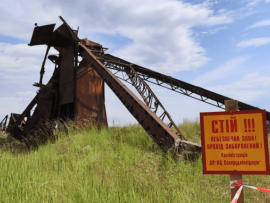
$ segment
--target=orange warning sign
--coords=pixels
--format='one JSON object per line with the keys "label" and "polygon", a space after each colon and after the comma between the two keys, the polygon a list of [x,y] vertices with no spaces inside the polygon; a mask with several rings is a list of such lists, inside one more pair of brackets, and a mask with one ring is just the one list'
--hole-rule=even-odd
{"label": "orange warning sign", "polygon": [[268,143],[266,121],[266,114],[265,110],[249,110],[245,111],[233,111],[205,113],[200,113],[201,133],[203,167],[203,174],[270,174],[269,167],[269,162]]}

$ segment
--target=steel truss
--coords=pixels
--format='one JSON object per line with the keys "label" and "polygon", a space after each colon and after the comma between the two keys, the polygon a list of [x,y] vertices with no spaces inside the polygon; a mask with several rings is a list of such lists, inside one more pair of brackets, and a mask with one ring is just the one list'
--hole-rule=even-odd
{"label": "steel truss", "polygon": [[[99,54],[93,54],[94,51],[85,46],[81,44],[79,49],[80,53],[87,61],[98,73],[102,77],[104,81],[111,89],[134,117],[146,131],[151,137],[165,152],[171,149],[180,150],[183,148],[188,149],[192,151],[201,151],[201,146],[195,143],[189,142],[182,139],[169,128],[152,110],[139,99],[110,71],[106,68],[102,60],[96,56]],[[129,75],[134,74],[133,76],[135,77],[135,72],[132,72],[130,67]],[[146,97],[145,97],[149,104],[151,101]],[[154,94],[151,96],[154,98]],[[140,79],[137,77],[138,81]]]}
{"label": "steel truss", "polygon": [[[99,60],[103,62],[104,66],[108,68],[112,66],[116,66],[118,67],[111,70],[116,70],[116,72],[112,72],[116,77],[127,82],[133,86],[135,87],[135,88],[142,98],[145,104],[164,122],[165,122],[165,118],[169,120],[169,123],[167,124],[169,128],[173,127],[175,128],[177,132],[176,133],[181,139],[186,140],[185,138],[175,123],[172,119],[170,115],[162,104],[152,90],[145,81],[146,79],[140,75],[134,70],[133,65],[134,64],[129,64],[121,63],[121,65],[115,61],[111,60],[109,61],[105,55],[104,57],[103,51],[98,51],[94,49],[90,49],[94,55],[98,57]],[[120,71],[126,75],[122,74],[122,77],[120,77],[116,74]],[[157,112],[159,107],[161,108],[161,112]]]}
{"label": "steel truss", "polygon": [[[133,63],[132,67],[143,80],[168,89],[184,95],[192,98],[209,104],[220,108],[225,109],[225,100],[234,100],[234,99],[227,97],[205,89],[185,82],[171,77],[145,68],[134,64]],[[129,71],[127,67],[132,63],[116,57],[109,54],[105,54],[99,53],[99,58],[103,60],[105,67],[111,70],[116,70],[115,74],[119,72],[127,73]],[[260,108],[238,101],[238,106],[239,110],[255,110]],[[270,112],[266,111],[266,117],[268,122],[270,122]],[[117,76],[117,77],[128,82],[124,77]]]}

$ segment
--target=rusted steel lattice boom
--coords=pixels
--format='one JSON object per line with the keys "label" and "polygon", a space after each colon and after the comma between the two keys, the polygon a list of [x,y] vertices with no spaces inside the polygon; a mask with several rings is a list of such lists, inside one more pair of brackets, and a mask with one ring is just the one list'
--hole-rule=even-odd
{"label": "rusted steel lattice boom", "polygon": [[[139,74],[142,79],[149,82],[163,87],[176,92],[195,99],[209,104],[220,108],[225,109],[224,100],[235,100],[225,96],[205,89],[174,78],[134,64],[132,66],[135,71]],[[111,55],[109,54],[99,54],[99,58],[103,60],[106,67],[111,70],[115,70],[117,73],[120,72],[129,73],[127,66],[132,63]],[[255,110],[260,108],[239,101],[239,110]],[[129,78],[119,74],[117,77],[124,80],[128,82]],[[270,122],[270,112],[266,111],[267,120]]]}
{"label": "rusted steel lattice boom", "polygon": [[181,145],[188,145],[184,148],[194,148],[194,150],[199,151],[200,149],[200,145],[182,140],[154,113],[136,96],[120,81],[118,80],[116,76],[111,73],[91,52],[91,51],[84,46],[85,45],[80,45],[80,50],[79,48],[81,54],[87,61],[98,73],[103,79],[106,83],[117,96],[120,100],[134,117],[142,126],[146,131],[153,139],[164,151],[168,151],[170,149],[174,147],[181,147]]}
{"label": "rusted steel lattice boom", "polygon": [[[181,139],[185,140],[184,136],[179,129],[172,119],[170,115],[149,86],[148,85],[133,68],[133,64],[123,64],[121,65],[125,67],[125,72],[130,82],[129,83],[133,85],[142,98],[144,102],[154,113],[158,115],[158,107],[160,107],[161,111],[159,114],[159,118],[165,123],[165,119],[168,119],[168,124],[169,128],[174,127],[177,132],[175,133],[180,136]],[[90,48],[91,52],[96,56],[98,60],[100,60],[105,66],[106,67],[108,61],[103,59],[105,59],[103,52],[95,50]],[[117,77],[121,80],[123,78]],[[127,79],[123,81],[127,82]],[[117,72],[113,74],[116,75]]]}

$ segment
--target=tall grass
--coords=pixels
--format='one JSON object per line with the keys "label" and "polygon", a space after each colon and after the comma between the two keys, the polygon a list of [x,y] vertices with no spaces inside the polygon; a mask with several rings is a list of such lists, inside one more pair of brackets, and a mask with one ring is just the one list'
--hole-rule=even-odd
{"label": "tall grass", "polygon": [[[230,202],[229,175],[203,175],[201,159],[191,162],[180,157],[176,158],[165,156],[139,125],[134,125],[122,127],[98,128],[92,125],[86,125],[80,130],[71,123],[67,125],[68,135],[62,128],[54,132],[55,138],[42,145],[37,149],[30,150],[7,135],[0,135],[0,202],[96,202],[193,202]],[[198,129],[199,123],[195,121],[185,120],[179,127],[189,141],[199,142],[200,138]],[[262,192],[249,189],[245,189],[245,202],[270,202],[270,195]],[[260,187],[270,188],[270,176],[244,176],[244,180],[249,184]]]}
{"label": "tall grass", "polygon": [[198,118],[194,119],[184,119],[183,121],[178,127],[182,133],[183,133],[187,140],[200,144],[201,143],[200,130],[200,123]]}

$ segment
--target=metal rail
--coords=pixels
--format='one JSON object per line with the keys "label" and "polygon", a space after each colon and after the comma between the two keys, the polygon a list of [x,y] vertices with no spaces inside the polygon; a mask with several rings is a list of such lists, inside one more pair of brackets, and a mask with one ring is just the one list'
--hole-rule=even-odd
{"label": "metal rail", "polygon": [[[225,105],[224,101],[227,100],[234,100],[234,99],[227,97],[205,89],[188,83],[182,81],[160,73],[142,67],[134,64],[132,66],[134,70],[138,73],[140,77],[144,80],[152,83],[166,88],[173,91],[209,104],[220,108],[225,109]],[[99,56],[104,61],[105,67],[111,70],[114,70],[118,72],[124,72],[124,73],[128,72],[126,66],[132,63],[116,57],[109,54],[104,54]],[[238,101],[238,106],[239,110],[255,110],[260,108]],[[266,111],[266,118],[270,123],[270,112]],[[121,78],[127,81],[124,77]]]}
{"label": "metal rail", "polygon": [[81,54],[93,68],[97,71],[100,76],[112,90],[128,110],[146,131],[150,136],[165,152],[171,149],[176,147],[177,149],[186,148],[192,149],[196,151],[200,151],[201,146],[197,144],[183,140],[172,131],[169,127],[138,98],[113,74],[106,68],[102,62],[98,60],[96,56],[85,46],[81,44],[79,47],[79,51]]}

